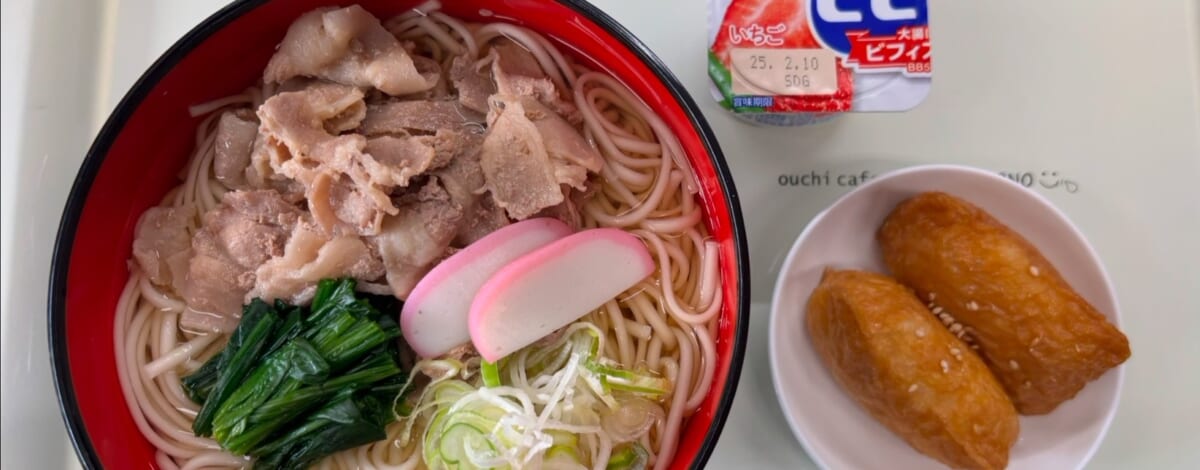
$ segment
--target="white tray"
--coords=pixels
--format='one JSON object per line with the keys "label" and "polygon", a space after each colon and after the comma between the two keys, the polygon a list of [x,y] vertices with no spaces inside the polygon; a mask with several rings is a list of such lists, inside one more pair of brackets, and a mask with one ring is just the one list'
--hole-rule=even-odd
{"label": "white tray", "polygon": [[[749,127],[725,114],[709,99],[705,63],[705,2],[690,0],[595,0],[662,56],[701,104],[733,170],[745,211],[753,264],[750,342],[736,400],[710,468],[814,468],[785,425],[772,389],[766,353],[766,305],[785,250],[811,217],[848,189],[837,181],[920,163],[960,163],[1023,176],[1071,217],[1095,246],[1115,281],[1133,350],[1118,416],[1091,468],[1200,468],[1200,340],[1200,247],[1200,39],[1200,7],[1196,1],[1097,2],[1088,0],[977,2],[930,0],[935,70],[932,94],[922,106],[906,114],[846,116],[828,124],[788,130]],[[174,40],[224,3],[220,0],[188,1],[120,0],[5,0],[3,4],[3,197],[2,389],[3,469],[77,467],[58,412],[48,368],[45,323],[45,300],[50,250],[67,191],[84,153],[104,117],[138,76]],[[780,181],[812,172],[830,177],[828,187],[780,186]]]}

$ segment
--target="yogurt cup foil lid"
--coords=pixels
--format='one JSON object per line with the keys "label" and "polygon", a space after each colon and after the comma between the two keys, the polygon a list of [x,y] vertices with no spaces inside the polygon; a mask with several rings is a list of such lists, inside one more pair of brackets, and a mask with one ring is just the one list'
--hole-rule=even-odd
{"label": "yogurt cup foil lid", "polygon": [[845,112],[889,112],[909,110],[921,102],[928,93],[931,83],[932,65],[926,0],[709,0],[709,36],[708,69],[713,97],[725,108],[752,122],[775,125],[802,125],[821,121]]}

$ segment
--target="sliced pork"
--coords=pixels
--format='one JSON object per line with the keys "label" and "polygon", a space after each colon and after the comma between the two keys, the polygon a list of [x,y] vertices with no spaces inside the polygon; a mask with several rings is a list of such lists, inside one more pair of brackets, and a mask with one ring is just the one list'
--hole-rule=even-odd
{"label": "sliced pork", "polygon": [[430,136],[413,136],[405,134],[387,134],[368,138],[354,133],[335,135],[329,127],[330,120],[349,115],[361,115],[353,110],[363,106],[363,94],[355,88],[329,84],[317,84],[301,91],[281,93],[267,100],[259,109],[263,133],[268,136],[264,149],[273,171],[302,184],[315,220],[329,233],[352,232],[363,235],[378,234],[383,216],[398,213],[389,196],[395,188],[407,186],[412,178],[445,163],[459,151],[452,142],[456,131],[440,130]]}
{"label": "sliced pork", "polygon": [[437,260],[443,258],[456,233],[463,214],[461,207],[454,203],[437,178],[433,177],[416,193],[406,195],[401,198],[399,214],[385,218],[380,234],[372,239],[382,257],[388,282],[396,298],[405,299],[419,280],[429,271]]}
{"label": "sliced pork", "polygon": [[191,256],[191,236],[188,230],[193,223],[196,212],[190,205],[182,207],[153,207],[142,213],[135,230],[135,237],[132,247],[134,259],[141,270],[153,284],[164,286],[170,286],[177,292],[182,292],[182,286],[188,270],[188,262]]}
{"label": "sliced pork", "polygon": [[255,272],[257,283],[243,298],[247,302],[257,296],[269,301],[279,299],[294,304],[306,304],[311,300],[320,279],[350,277],[365,281],[375,280],[383,276],[383,265],[376,254],[356,235],[329,236],[320,228],[308,223],[301,223],[296,225],[282,255],[262,264]]}
{"label": "sliced pork", "polygon": [[335,234],[358,233],[377,233],[385,213],[379,210],[376,202],[369,196],[358,191],[358,187],[346,175],[338,175],[328,172],[322,172],[314,180],[308,200],[313,219],[326,233]]}
{"label": "sliced pork", "polygon": [[[548,153],[553,159],[579,166],[593,173],[599,172],[603,165],[603,158],[587,141],[577,129],[557,113],[541,103],[527,98],[519,98],[527,117],[532,121],[542,137]],[[580,185],[572,182],[562,181],[579,189],[583,189]]]}
{"label": "sliced pork", "polygon": [[[363,93],[355,87],[326,83],[319,83],[297,91],[279,93],[265,101],[257,111],[261,123],[261,131],[272,140],[267,143],[280,145],[273,156],[272,165],[278,170],[299,172],[304,168],[294,169],[286,168],[287,161],[294,157],[305,158],[312,157],[319,146],[337,137],[331,130],[345,126],[346,116],[357,115],[356,108],[364,107]],[[353,135],[341,136],[352,140]],[[301,162],[296,164],[303,167],[305,163]],[[300,180],[295,176],[286,175]]]}
{"label": "sliced pork", "polygon": [[453,158],[447,166],[433,172],[453,202],[462,208],[463,215],[452,243],[456,246],[463,247],[510,223],[505,211],[496,204],[492,197],[486,194],[486,182],[480,162],[480,148],[484,137],[472,134],[466,134],[437,148],[453,148]]}
{"label": "sliced pork", "polygon": [[284,200],[274,191],[262,190],[258,191],[235,191],[225,194],[221,205],[205,214],[202,225],[191,241],[192,256],[183,290],[189,308],[180,319],[182,327],[200,330],[228,326],[226,319],[235,320],[239,316],[244,296],[255,284],[254,271],[267,260],[281,255],[290,233],[303,214],[298,208]]}
{"label": "sliced pork", "polygon": [[409,100],[407,101],[392,101],[369,105],[360,132],[368,136],[384,134],[410,134],[414,133],[429,134],[446,129],[460,129],[466,127],[482,128],[484,121],[484,115],[467,108],[453,100]]}
{"label": "sliced pork", "polygon": [[323,127],[328,134],[337,135],[357,128],[365,117],[366,111],[366,106],[364,102],[359,101],[354,103],[340,113],[325,120]]}
{"label": "sliced pork", "polygon": [[559,185],[564,184],[579,189],[585,189],[588,171],[599,171],[602,159],[574,128],[554,112],[532,99],[498,95],[492,97],[492,111],[489,115],[489,128],[481,149],[481,165],[490,190],[497,205],[505,209],[512,219],[520,220],[530,217],[543,209],[563,203],[564,197]]}
{"label": "sliced pork", "polygon": [[465,247],[493,232],[511,223],[504,209],[500,208],[491,197],[479,197],[470,211],[465,213],[457,234],[453,241],[454,245],[460,247]]}
{"label": "sliced pork", "polygon": [[529,97],[551,108],[571,123],[577,124],[583,121],[573,101],[562,98],[569,95],[567,90],[559,90],[555,83],[549,78],[534,55],[519,44],[506,38],[493,41],[491,50],[492,58],[492,74],[498,95]]}
{"label": "sliced pork", "polygon": [[420,136],[416,138],[428,144],[435,150],[434,159],[430,165],[429,169],[438,169],[446,166],[458,158],[470,158],[478,153],[479,147],[482,141],[482,127],[478,128],[468,128],[459,130],[441,129],[431,136]]}
{"label": "sliced pork", "polygon": [[339,9],[325,8],[312,11],[297,19],[290,27],[278,49],[267,65],[263,78],[266,83],[278,83],[297,76],[316,77],[358,87],[372,87],[394,96],[415,93],[430,89],[437,83],[440,70],[428,60],[416,60],[406,52],[398,40],[381,25],[377,19],[358,5]]}
{"label": "sliced pork", "polygon": [[[407,186],[410,179],[427,171],[435,162],[437,153],[432,145],[421,138],[412,136],[397,137],[385,135],[368,139],[364,150],[371,155],[380,168],[368,168],[368,171],[385,171],[389,174],[393,186]],[[438,160],[437,163],[444,165],[447,162]]]}
{"label": "sliced pork", "polygon": [[246,179],[246,172],[251,162],[251,155],[258,132],[258,124],[252,111],[246,108],[224,112],[219,119],[216,127],[215,146],[213,165],[216,178],[227,187],[233,189],[246,189],[250,187]]}
{"label": "sliced pork", "polygon": [[[458,56],[452,60],[449,72],[450,79],[458,94],[458,102],[465,107],[480,113],[488,113],[488,97],[496,93],[496,86],[492,79],[490,67],[480,69],[472,58],[465,56]],[[491,56],[494,61],[495,54]]]}
{"label": "sliced pork", "polygon": [[285,162],[289,157],[287,150],[284,146],[267,135],[260,132],[256,137],[252,149],[249,166],[245,170],[245,179],[249,187],[255,189],[268,189],[277,191],[287,202],[296,203],[305,199],[305,187],[300,183],[288,177],[276,172],[272,166],[272,162]]}
{"label": "sliced pork", "polygon": [[498,93],[505,95],[532,97],[544,103],[552,103],[559,100],[558,91],[554,83],[546,75],[540,64],[533,54],[520,45],[506,38],[494,41],[491,50],[497,53],[492,64],[492,71]]}
{"label": "sliced pork", "polygon": [[438,75],[434,86],[420,92],[402,95],[398,96],[392,95],[381,94],[385,96],[390,96],[405,100],[441,100],[454,99],[451,95],[451,89],[449,81],[449,69],[436,61],[430,58],[419,55],[414,55],[410,52],[412,58],[417,69],[429,73],[436,71]]}
{"label": "sliced pork", "polygon": [[483,142],[481,150],[481,166],[486,179],[488,188],[497,204],[506,210],[511,218],[519,220],[525,219],[543,209],[560,203],[563,199],[559,186],[556,165],[551,161],[536,127],[524,114],[522,106],[518,103],[513,103],[498,112],[496,118],[490,121],[489,131]]}
{"label": "sliced pork", "polygon": [[453,157],[446,166],[433,172],[453,202],[465,209],[473,205],[475,200],[480,198],[485,189],[485,180],[480,161],[480,151],[483,140],[483,136],[472,134],[461,134],[461,139],[454,144],[447,144],[444,148],[454,147]]}
{"label": "sliced pork", "polygon": [[583,218],[579,208],[586,197],[590,197],[590,193],[574,190],[567,186],[563,186],[562,190],[564,195],[564,200],[557,205],[546,208],[539,212],[536,216],[541,217],[548,217],[558,219],[568,226],[577,231],[583,228]]}

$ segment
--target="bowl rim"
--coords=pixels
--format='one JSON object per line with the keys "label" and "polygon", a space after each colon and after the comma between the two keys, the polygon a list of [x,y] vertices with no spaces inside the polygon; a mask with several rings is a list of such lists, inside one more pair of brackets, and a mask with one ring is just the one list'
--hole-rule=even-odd
{"label": "bowl rim", "polygon": [[[235,0],[204,19],[175,42],[137,79],[108,117],[89,148],[71,187],[60,221],[52,254],[47,307],[50,362],[60,413],[67,429],[68,437],[84,469],[103,468],[80,413],[71,373],[66,335],[66,306],[67,282],[76,231],[93,183],[111,147],[133,114],[153,89],[176,65],[213,34],[245,14],[271,0]],[[698,135],[714,169],[730,220],[738,298],[734,304],[736,319],[732,339],[730,365],[711,423],[691,463],[691,469],[703,468],[715,448],[733,403],[744,359],[750,319],[750,264],[747,238],[739,199],[732,176],[714,133],[694,100],[664,62],[631,32],[613,18],[585,0],[550,0],[569,8],[590,20],[613,37],[651,71],[679,105]]]}
{"label": "bowl rim", "polygon": [[[955,172],[971,178],[980,178],[992,180],[1013,190],[1028,194],[1048,211],[1054,217],[1062,221],[1074,237],[1082,241],[1087,255],[1098,267],[1105,295],[1110,298],[1114,306],[1109,321],[1119,328],[1123,325],[1119,297],[1111,276],[1094,246],[1075,222],[1046,196],[995,173],[979,167],[957,164],[919,164],[888,171],[840,196],[814,216],[796,238],[787,252],[778,275],[774,283],[769,313],[768,325],[773,333],[776,326],[778,305],[782,300],[782,289],[802,246],[816,228],[832,210],[846,204],[869,189],[887,184],[889,180],[923,172]],[[781,366],[776,358],[778,341],[772,332],[768,337],[768,349],[773,387],[789,429],[817,467],[824,470],[831,468],[809,440],[809,436],[800,426],[798,420],[783,401],[784,393]],[[1107,436],[1119,408],[1124,385],[1127,360],[1107,372],[1115,374],[1114,395],[1101,420],[1100,429],[1074,468],[1078,470],[1085,468],[1098,451]]]}

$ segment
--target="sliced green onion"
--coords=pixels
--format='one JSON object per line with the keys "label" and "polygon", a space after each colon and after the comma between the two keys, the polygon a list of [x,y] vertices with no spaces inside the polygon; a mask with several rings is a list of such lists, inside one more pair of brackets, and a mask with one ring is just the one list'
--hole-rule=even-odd
{"label": "sliced green onion", "polygon": [[584,366],[590,371],[601,376],[601,383],[614,390],[619,390],[657,397],[667,394],[670,389],[669,381],[663,378],[622,369],[610,366],[597,361],[588,361]]}
{"label": "sliced green onion", "polygon": [[481,373],[481,377],[485,386],[488,387],[497,387],[501,386],[499,368],[497,364],[483,359],[480,366]]}
{"label": "sliced green onion", "polygon": [[645,469],[648,462],[648,453],[640,444],[635,442],[615,449],[606,467],[607,470],[641,470]]}

